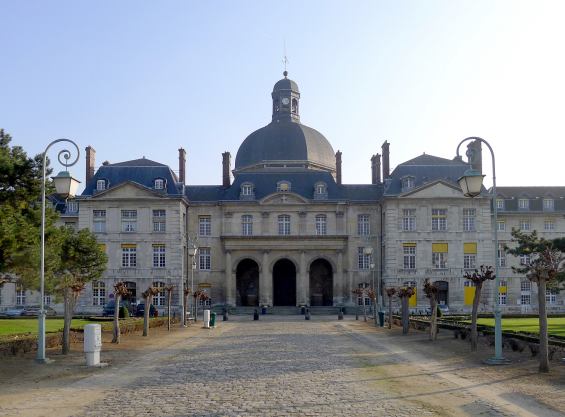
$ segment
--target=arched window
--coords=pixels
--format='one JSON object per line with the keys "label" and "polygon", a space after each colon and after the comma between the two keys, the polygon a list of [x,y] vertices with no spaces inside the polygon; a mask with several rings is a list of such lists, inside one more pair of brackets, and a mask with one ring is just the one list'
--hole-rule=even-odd
{"label": "arched window", "polygon": [[93,282],[92,283],[92,292],[93,300],[92,302],[94,306],[101,306],[106,304],[106,290],[105,283],[101,281],[95,281]]}
{"label": "arched window", "polygon": [[316,234],[319,235],[326,235],[327,233],[327,219],[326,215],[322,214],[318,214],[320,215],[316,215],[315,220]]}
{"label": "arched window", "polygon": [[281,235],[290,235],[291,228],[290,219],[290,215],[279,215],[278,218],[278,234]]}
{"label": "arched window", "polygon": [[240,198],[243,199],[253,199],[254,197],[254,187],[252,183],[246,182],[241,185]]}
{"label": "arched window", "polygon": [[402,185],[402,190],[403,192],[411,189],[414,188],[415,184],[415,178],[412,176],[406,176],[401,179]]}
{"label": "arched window", "polygon": [[159,293],[153,298],[153,304],[156,306],[165,306],[166,304],[166,292],[164,288],[166,284],[165,283],[160,281],[157,281],[152,284],[155,288],[159,289]]}
{"label": "arched window", "polygon": [[96,183],[96,190],[99,191],[105,190],[107,188],[106,185],[106,180],[104,179],[98,179]]}
{"label": "arched window", "polygon": [[291,110],[293,114],[298,114],[298,100],[295,98],[293,98],[292,101],[292,110]]}
{"label": "arched window", "polygon": [[161,190],[165,188],[165,180],[160,178],[158,178],[154,180],[154,188],[157,190]]}

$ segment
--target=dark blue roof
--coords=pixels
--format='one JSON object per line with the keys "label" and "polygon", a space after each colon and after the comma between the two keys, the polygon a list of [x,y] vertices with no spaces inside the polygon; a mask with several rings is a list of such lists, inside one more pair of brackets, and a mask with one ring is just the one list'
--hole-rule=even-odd
{"label": "dark blue roof", "polygon": [[385,188],[384,196],[394,196],[402,193],[402,178],[410,176],[414,177],[414,186],[416,188],[424,184],[439,180],[445,181],[459,187],[457,180],[471,166],[459,159],[451,160],[424,154],[420,156],[398,165],[392,173],[389,182]]}
{"label": "dark blue roof", "polygon": [[219,186],[186,186],[186,197],[192,202],[231,201],[239,201],[242,183],[252,183],[254,187],[255,200],[260,200],[267,196],[276,192],[278,182],[285,180],[291,183],[291,192],[310,200],[314,199],[314,187],[316,183],[323,182],[327,185],[327,200],[349,201],[378,202],[382,196],[382,185],[357,185],[337,184],[330,173],[322,171],[302,171],[304,172],[241,173],[236,176],[232,185],[226,188]]}
{"label": "dark blue roof", "polygon": [[96,188],[96,181],[102,179],[106,180],[108,189],[109,189],[129,181],[139,184],[150,189],[154,189],[154,181],[158,178],[164,179],[166,183],[166,191],[167,195],[177,195],[182,194],[181,187],[176,176],[168,166],[144,158],[135,160],[101,166],[93,177],[88,181],[84,190],[81,196],[86,196],[93,195]]}

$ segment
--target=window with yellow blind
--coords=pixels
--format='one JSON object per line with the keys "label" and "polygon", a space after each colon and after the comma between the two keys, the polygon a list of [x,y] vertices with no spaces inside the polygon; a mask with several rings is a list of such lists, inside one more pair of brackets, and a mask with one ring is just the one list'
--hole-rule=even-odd
{"label": "window with yellow blind", "polygon": [[438,269],[443,269],[447,268],[448,243],[432,243],[432,262],[433,268]]}
{"label": "window with yellow blind", "polygon": [[477,246],[477,242],[472,242],[470,243],[464,243],[464,269],[475,269],[476,267]]}
{"label": "window with yellow blind", "polygon": [[472,281],[468,280],[464,282],[464,305],[469,306],[473,304],[474,296],[475,298],[476,284]]}
{"label": "window with yellow blind", "polygon": [[127,268],[132,268],[136,267],[137,262],[136,249],[136,244],[121,244],[122,254],[122,267]]}

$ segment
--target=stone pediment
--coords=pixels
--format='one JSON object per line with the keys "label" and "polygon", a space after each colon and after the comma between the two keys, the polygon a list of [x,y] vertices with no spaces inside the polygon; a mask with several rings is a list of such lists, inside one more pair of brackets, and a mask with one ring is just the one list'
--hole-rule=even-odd
{"label": "stone pediment", "polygon": [[100,199],[108,199],[151,198],[163,198],[167,194],[153,190],[132,181],[128,181],[109,189],[94,194],[91,198]]}
{"label": "stone pediment", "polygon": [[460,188],[448,182],[441,180],[439,180],[425,184],[402,194],[398,197],[423,198],[460,198],[464,197]]}
{"label": "stone pediment", "polygon": [[308,200],[299,195],[294,193],[284,192],[284,193],[280,192],[269,195],[264,198],[258,202],[262,205],[289,204],[301,204],[308,203]]}

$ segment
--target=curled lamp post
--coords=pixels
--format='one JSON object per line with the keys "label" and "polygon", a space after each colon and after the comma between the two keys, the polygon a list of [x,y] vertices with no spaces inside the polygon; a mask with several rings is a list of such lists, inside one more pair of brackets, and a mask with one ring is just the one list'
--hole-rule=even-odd
{"label": "curled lamp post", "polygon": [[[72,144],[76,150],[76,156],[73,160],[71,159],[72,153],[66,149],[60,151],[58,155],[58,159],[61,164],[67,168],[76,164],[80,156],[80,152],[76,143],[69,139],[62,138],[53,141],[48,145],[43,154],[43,163],[42,168],[43,172],[42,179],[42,207],[41,230],[40,265],[40,310],[38,316],[38,348],[36,358],[37,363],[45,363],[49,362],[45,354],[45,308],[44,304],[45,288],[45,222],[46,186],[45,188],[46,176],[46,167],[47,153],[52,146],[57,143],[64,142]],[[61,172],[52,178],[56,189],[57,194],[66,198],[74,196],[80,182],[74,178],[66,170]]]}
{"label": "curled lamp post", "polygon": [[[494,247],[495,277],[494,311],[495,323],[495,356],[486,360],[486,364],[497,365],[508,363],[508,360],[502,356],[502,337],[501,314],[500,302],[498,293],[499,289],[498,255],[497,204],[495,160],[495,156],[492,148],[487,141],[479,137],[468,137],[459,143],[456,151],[457,157],[460,157],[459,151],[460,147],[464,142],[471,141],[478,141],[485,144],[491,153],[492,161],[493,186],[492,191],[493,219]],[[463,176],[457,180],[463,192],[464,196],[473,198],[481,194],[483,180],[484,176],[477,170],[473,169],[469,169],[464,172]],[[472,160],[474,156],[473,152],[470,148],[467,152],[467,156]]]}

